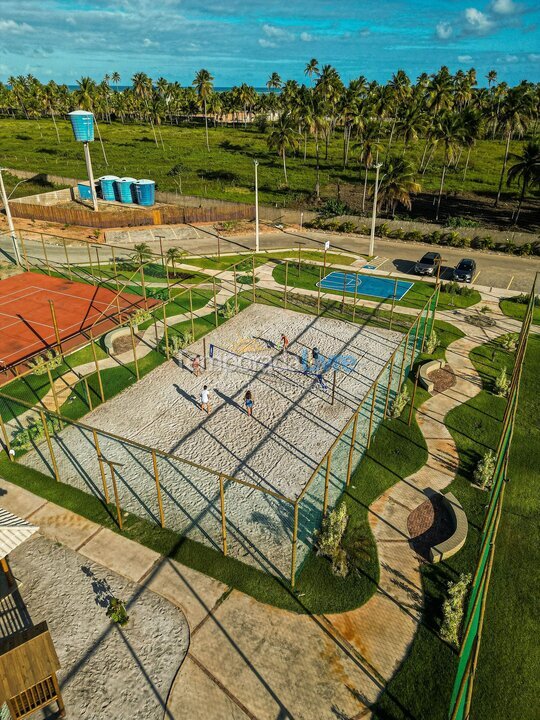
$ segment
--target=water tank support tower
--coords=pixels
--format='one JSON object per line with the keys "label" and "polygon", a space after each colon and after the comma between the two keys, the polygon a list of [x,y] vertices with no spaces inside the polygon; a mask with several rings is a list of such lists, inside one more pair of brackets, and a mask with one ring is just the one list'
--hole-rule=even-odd
{"label": "water tank support tower", "polygon": [[93,113],[82,110],[78,110],[69,113],[69,116],[76,141],[83,143],[85,159],[90,187],[93,206],[94,211],[98,211],[98,203],[89,147],[89,142],[94,141],[94,117]]}

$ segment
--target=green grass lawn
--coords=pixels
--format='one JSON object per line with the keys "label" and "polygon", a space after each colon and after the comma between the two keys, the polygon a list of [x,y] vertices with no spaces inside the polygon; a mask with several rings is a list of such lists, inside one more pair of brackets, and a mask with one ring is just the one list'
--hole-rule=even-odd
{"label": "green grass lawn", "polygon": [[[475,488],[470,482],[471,474],[481,456],[489,449],[495,449],[499,438],[506,400],[492,395],[489,391],[501,367],[512,368],[513,357],[495,341],[481,346],[471,353],[471,358],[482,378],[484,389],[474,398],[452,410],[446,418],[446,423],[456,443],[460,458],[460,467],[456,477],[445,491],[454,493],[465,509],[469,523],[469,531],[466,545],[457,554],[438,565],[424,564],[422,571],[426,605],[423,620],[408,656],[399,671],[387,687],[377,705],[375,716],[380,720],[402,720],[413,718],[417,720],[447,720],[451,692],[457,667],[457,652],[440,639],[438,634],[442,617],[441,611],[446,592],[446,583],[457,578],[461,572],[474,572],[479,549],[479,532],[484,516],[487,494]],[[492,681],[499,673],[498,664],[494,660],[490,665],[491,671],[486,679],[486,693],[490,695],[494,708],[497,703],[497,695],[493,693]],[[506,712],[491,714],[474,714],[470,717],[488,719],[513,717],[531,717],[510,712],[510,705]],[[528,354],[528,367],[533,367],[539,356],[538,348]],[[504,625],[505,611],[500,616],[500,623]],[[501,592],[507,592],[507,577]]]}
{"label": "green grass lawn", "polygon": [[[237,254],[235,255],[224,255],[219,258],[215,255],[195,258],[188,258],[181,260],[182,263],[205,269],[225,270],[237,263],[243,263],[245,271],[252,268],[252,263],[251,256],[244,254]],[[291,249],[292,250],[274,251],[263,251],[259,254],[255,255],[255,263],[256,267],[264,264],[275,258],[292,258],[296,259],[298,255],[297,250]],[[355,262],[360,256],[328,252],[326,260],[330,264],[336,264],[349,265]],[[317,250],[301,250],[301,261],[316,261],[323,262],[324,258],[324,252]]]}
{"label": "green grass lawn", "polygon": [[[321,270],[320,266],[302,263],[299,272],[296,264],[290,263],[288,268],[287,281],[289,287],[296,287],[316,291],[319,280]],[[422,309],[436,288],[433,284],[419,281],[414,283],[411,288],[400,301],[396,301],[396,305],[418,309]],[[453,307],[458,308],[468,307],[480,301],[480,294],[474,290],[470,296],[455,295],[444,292],[440,293],[438,309],[445,310]],[[273,277],[276,282],[285,286],[286,264],[276,265],[273,271]],[[343,297],[343,291],[323,289],[324,293]],[[375,297],[363,295],[359,293],[357,298],[363,300],[377,301]],[[392,299],[378,301],[390,304]],[[332,271],[332,267],[327,267],[327,274]],[[351,297],[354,293],[346,292],[347,297]],[[407,282],[407,278],[399,278]]]}
{"label": "green grass lawn", "polygon": [[[259,193],[261,202],[282,205],[306,201],[314,192],[316,177],[315,142],[313,138],[308,139],[308,155],[305,163],[301,151],[288,157],[289,188],[285,186],[281,160],[277,153],[268,150],[266,134],[261,133],[254,127],[210,127],[210,154],[206,150],[203,127],[161,125],[165,150],[155,145],[150,127],[146,126],[101,123],[100,127],[109,162],[105,164],[98,142],[93,143],[91,150],[95,177],[113,173],[119,176],[148,177],[156,180],[159,189],[178,193],[178,183],[167,173],[181,160],[185,168],[181,178],[183,193],[244,202],[254,202],[253,158],[259,159]],[[4,166],[77,178],[86,178],[86,172],[82,148],[74,140],[69,122],[58,120],[61,143],[57,142],[52,122],[42,121],[39,128],[35,122],[2,117],[0,121],[0,143],[2,147],[2,161]],[[503,141],[479,140],[473,148],[467,178],[463,183],[463,161],[457,170],[448,170],[445,182],[445,190],[461,192],[496,192],[505,149]],[[323,196],[335,196],[336,183],[362,183],[362,170],[354,157],[345,170],[342,163],[343,142],[342,133],[339,129],[331,136],[328,158],[321,156],[321,183]],[[419,178],[425,191],[438,191],[443,153],[442,146],[437,149],[425,175]],[[424,145],[423,141],[409,146],[405,155],[418,168]],[[524,142],[517,140],[511,142],[510,151],[517,154]],[[401,140],[395,140],[393,150],[399,156],[402,150]]]}
{"label": "green grass lawn", "polygon": [[[499,304],[501,310],[506,316],[511,317],[517,320],[524,320],[527,307],[527,302],[520,302],[517,298],[520,298],[524,296],[516,296],[517,299],[513,298],[502,299]],[[533,323],[540,326],[540,300],[537,299],[533,313]]]}

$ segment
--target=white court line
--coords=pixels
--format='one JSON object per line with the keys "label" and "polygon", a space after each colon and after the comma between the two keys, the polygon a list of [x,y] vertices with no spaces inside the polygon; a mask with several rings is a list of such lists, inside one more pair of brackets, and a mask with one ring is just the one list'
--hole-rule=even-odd
{"label": "white court line", "polygon": [[[43,288],[35,288],[31,285],[29,288],[25,288],[25,290],[34,288],[33,291],[18,296],[15,300],[23,300],[38,292],[43,290]],[[7,303],[12,303],[14,300],[9,298],[10,295],[15,295],[18,291],[13,291],[13,292],[1,295],[2,299],[0,306]]]}

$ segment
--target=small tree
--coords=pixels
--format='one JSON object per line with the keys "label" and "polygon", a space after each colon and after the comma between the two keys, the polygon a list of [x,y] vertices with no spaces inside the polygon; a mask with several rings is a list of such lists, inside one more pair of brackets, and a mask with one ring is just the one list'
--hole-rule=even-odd
{"label": "small tree", "polygon": [[235,306],[233,301],[229,300],[219,309],[219,314],[226,319],[231,319],[237,314],[237,310]]}
{"label": "small tree", "polygon": [[432,355],[439,345],[439,339],[437,333],[433,329],[426,341],[426,353]]}
{"label": "small tree", "polygon": [[443,619],[440,632],[442,638],[456,647],[459,647],[460,641],[460,635],[465,606],[465,602],[471,578],[471,574],[461,574],[459,580],[448,584],[448,596],[444,602],[443,607]]}
{"label": "small tree", "polygon": [[[188,346],[193,342],[193,338],[191,332],[187,331],[185,332],[181,332],[177,334],[168,334],[168,348],[169,354],[176,355],[181,350]],[[160,341],[157,348],[163,355],[167,355],[167,344],[165,336],[163,336]]]}
{"label": "small tree", "polygon": [[345,550],[342,546],[342,541],[349,519],[345,503],[341,503],[340,505],[324,517],[322,523],[321,530],[316,532],[317,544],[317,554],[329,558],[332,563],[332,569],[335,574],[341,577],[345,577],[348,573],[348,569],[347,555]]}
{"label": "small tree", "polygon": [[506,398],[508,396],[510,383],[508,377],[506,366],[503,366],[500,371],[495,381],[495,393],[497,396]]}
{"label": "small tree", "polygon": [[503,348],[509,352],[514,352],[517,347],[518,337],[518,333],[509,333],[504,335],[500,339],[500,343]]}
{"label": "small tree", "polygon": [[395,397],[392,402],[388,414],[391,419],[395,419],[400,417],[402,413],[410,398],[409,393],[405,386]]}
{"label": "small tree", "polygon": [[473,475],[474,482],[483,489],[489,488],[492,482],[493,476],[495,470],[496,460],[494,452],[490,450],[485,453],[478,463]]}
{"label": "small tree", "polygon": [[44,375],[48,370],[52,370],[62,365],[63,359],[61,355],[51,350],[47,350],[44,354],[38,356],[30,360],[29,364],[33,369],[34,375]]}

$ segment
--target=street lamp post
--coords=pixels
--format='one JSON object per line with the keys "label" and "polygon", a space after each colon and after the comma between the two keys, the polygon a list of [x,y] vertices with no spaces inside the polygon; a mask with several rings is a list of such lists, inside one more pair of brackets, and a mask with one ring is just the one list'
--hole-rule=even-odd
{"label": "street lamp post", "polygon": [[368,256],[373,257],[374,253],[375,234],[375,230],[377,209],[377,201],[379,186],[379,173],[382,163],[377,163],[375,166],[376,171],[376,175],[374,191],[371,231]]}
{"label": "street lamp post", "polygon": [[258,186],[258,169],[259,161],[254,159],[255,185],[255,208],[256,216],[255,220],[256,224],[256,251],[258,254],[260,247],[259,218]]}
{"label": "street lamp post", "polygon": [[2,172],[3,168],[0,168],[0,191],[6,214],[9,229],[13,245],[16,264],[18,265],[22,265],[14,226],[9,205],[9,199],[6,192]]}

